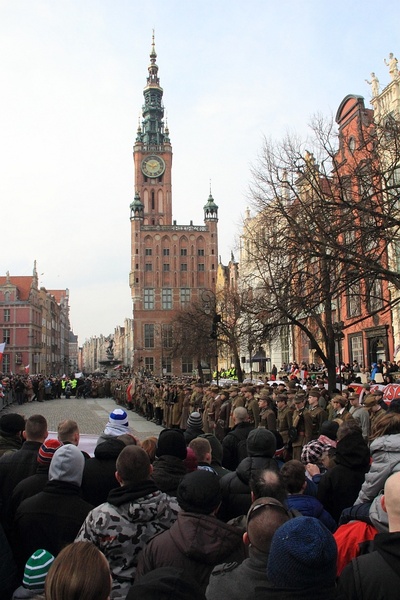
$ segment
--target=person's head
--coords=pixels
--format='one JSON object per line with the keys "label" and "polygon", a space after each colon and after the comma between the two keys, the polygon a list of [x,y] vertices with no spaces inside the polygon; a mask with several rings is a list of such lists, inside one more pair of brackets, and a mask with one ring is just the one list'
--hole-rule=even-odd
{"label": "person's head", "polygon": [[207,439],[200,437],[193,439],[189,444],[189,446],[193,451],[197,459],[198,463],[206,463],[211,464],[212,456],[212,451],[210,443]]}
{"label": "person's head", "polygon": [[273,469],[266,469],[261,471],[255,471],[250,478],[250,488],[252,501],[264,497],[270,497],[274,498],[283,504],[286,502],[287,494],[280,473]]}
{"label": "person's head", "polygon": [[141,446],[143,449],[148,455],[151,463],[153,463],[156,457],[157,439],[155,436],[151,436],[147,438],[146,438],[141,442]]}
{"label": "person's head", "polygon": [[182,460],[185,460],[186,456],[186,443],[182,431],[178,429],[165,429],[161,431],[158,439],[156,455],[159,458],[166,455],[173,456]]}
{"label": "person's head", "polygon": [[46,577],[51,566],[54,561],[54,556],[44,549],[37,549],[30,557],[26,563],[22,583],[24,588],[38,594],[44,591]]}
{"label": "person's head", "polygon": [[67,483],[73,484],[80,487],[82,482],[83,472],[85,460],[81,451],[74,444],[68,444],[59,447],[55,452],[51,460],[48,474],[49,481],[61,481]]}
{"label": "person's head", "polygon": [[203,437],[209,441],[211,448],[212,459],[212,463],[216,463],[217,465],[221,465],[222,461],[223,451],[222,445],[218,438],[214,434],[210,433],[205,433],[198,437]]}
{"label": "person's head", "polygon": [[337,440],[338,442],[342,440],[343,438],[356,432],[357,434],[361,434],[361,429],[357,421],[351,419],[351,420],[344,421],[344,422],[339,425],[337,432]]}
{"label": "person's head", "polygon": [[248,456],[259,456],[272,458],[276,450],[276,438],[272,432],[265,428],[258,428],[250,431],[250,432],[247,438],[247,450]]}
{"label": "person's head", "polygon": [[317,406],[319,401],[320,395],[320,393],[318,389],[314,388],[311,388],[308,394],[308,401],[310,406],[313,407]]}
{"label": "person's head", "polygon": [[179,505],[184,511],[207,515],[216,513],[220,505],[222,497],[220,485],[218,476],[210,471],[201,470],[197,470],[190,473],[186,474],[180,483],[177,490],[177,500]]}
{"label": "person's head", "polygon": [[306,398],[304,394],[296,394],[296,395],[294,398],[294,405],[296,410],[299,411],[305,408],[305,402]]}
{"label": "person's head", "polygon": [[244,407],[238,407],[234,409],[233,414],[233,420],[235,424],[238,424],[244,422],[249,421],[249,417],[248,412]]}
{"label": "person's head", "polygon": [[333,407],[336,411],[339,411],[346,406],[346,398],[340,395],[335,395],[337,396],[334,396],[331,402]]}
{"label": "person's head", "polygon": [[33,415],[27,419],[25,426],[25,431],[24,436],[27,441],[34,441],[43,443],[48,435],[47,422],[45,418],[41,415]]}
{"label": "person's head", "polygon": [[116,462],[116,479],[121,486],[128,485],[134,485],[148,480],[152,472],[152,468],[148,454],[141,448],[135,445],[129,445],[124,448],[119,455]]}
{"label": "person's head", "polygon": [[385,435],[390,435],[400,433],[400,414],[393,412],[387,412],[374,423],[371,434],[371,440],[381,437]]}
{"label": "person's head", "polygon": [[317,588],[321,590],[320,598],[324,597],[323,592],[324,588],[331,588],[335,587],[336,575],[337,547],[334,538],[330,531],[316,518],[300,516],[289,520],[277,529],[273,537],[270,549],[267,568],[268,580],[277,587],[298,589]]}
{"label": "person's head", "polygon": [[378,402],[378,401],[377,397],[372,394],[368,394],[363,400],[363,405],[368,411],[371,414],[375,412],[381,408]]}
{"label": "person's head", "polygon": [[384,493],[381,499],[382,508],[388,513],[389,526],[389,532],[400,532],[400,506],[399,502],[400,486],[400,471],[393,474],[386,480],[384,488]]}
{"label": "person's head", "polygon": [[350,394],[348,398],[350,403],[350,406],[355,408],[360,406],[359,399],[359,395],[354,392]]}
{"label": "person's head", "polygon": [[247,514],[247,522],[246,531],[243,535],[243,540],[246,545],[250,545],[254,547],[258,550],[265,553],[269,551],[271,542],[275,531],[283,524],[290,519],[290,515],[282,503],[272,497],[262,497],[253,502]]}
{"label": "person's head", "polygon": [[23,438],[23,433],[25,429],[25,419],[20,415],[16,413],[9,413],[1,416],[0,419],[0,432],[3,437],[8,438],[16,438],[22,442]]}
{"label": "person's head", "polygon": [[325,436],[330,439],[332,440],[336,440],[337,438],[337,434],[339,426],[339,423],[336,421],[329,421],[327,420],[322,423],[320,431],[320,435]]}
{"label": "person's head", "polygon": [[63,444],[58,440],[52,439],[48,439],[43,443],[39,449],[37,457],[37,461],[40,466],[48,469],[49,467],[55,452]]}
{"label": "person's head", "polygon": [[106,600],[110,597],[111,585],[111,579],[108,561],[100,550],[90,542],[74,542],[65,547],[58,555],[50,569],[45,581],[45,596],[46,600],[97,600]]}
{"label": "person's head", "polygon": [[287,405],[287,395],[282,393],[278,393],[276,397],[276,405],[278,409],[279,410],[283,410]]}
{"label": "person's head", "polygon": [[187,421],[187,426],[188,428],[197,430],[201,431],[202,429],[203,421],[202,423],[202,418],[199,412],[195,411],[190,414]]}
{"label": "person's head", "polygon": [[79,430],[77,422],[73,420],[68,419],[59,423],[58,428],[58,440],[64,444],[67,443],[71,443],[78,446],[79,442]]}
{"label": "person's head", "polygon": [[306,478],[305,467],[300,461],[296,460],[291,460],[284,464],[280,472],[282,480],[289,495],[290,494],[299,494],[303,493],[306,486]]}

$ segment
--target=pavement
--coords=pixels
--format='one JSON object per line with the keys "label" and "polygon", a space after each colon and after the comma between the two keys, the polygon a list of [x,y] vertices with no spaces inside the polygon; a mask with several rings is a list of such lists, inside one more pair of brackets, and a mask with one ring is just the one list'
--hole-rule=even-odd
{"label": "pavement", "polygon": [[[113,398],[94,398],[90,399],[62,398],[39,403],[35,401],[21,405],[15,404],[3,409],[0,414],[17,413],[27,418],[35,414],[41,414],[46,418],[48,425],[49,437],[56,437],[58,423],[66,419],[75,420],[78,424],[81,436],[79,447],[92,455],[98,437],[103,431],[108,421],[109,415],[117,406]],[[150,436],[158,436],[163,428],[149,421],[132,411],[127,411],[131,433],[142,440]]]}

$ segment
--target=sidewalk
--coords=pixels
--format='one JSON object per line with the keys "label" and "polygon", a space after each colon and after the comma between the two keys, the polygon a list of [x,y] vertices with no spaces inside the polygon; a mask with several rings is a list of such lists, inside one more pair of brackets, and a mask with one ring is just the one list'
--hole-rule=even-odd
{"label": "sidewalk", "polygon": [[[57,432],[58,423],[66,419],[72,419],[77,422],[82,436],[82,450],[85,439],[92,445],[93,440],[97,438],[106,426],[110,412],[118,407],[113,399],[107,398],[78,399],[74,398],[67,399],[61,398],[40,403],[36,402],[26,403],[20,406],[15,403],[11,406],[4,409],[0,414],[4,414],[14,412],[22,415],[27,418],[34,414],[41,414],[47,419],[49,432]],[[151,436],[158,436],[163,428],[145,419],[132,411],[127,411],[131,432],[141,440]]]}

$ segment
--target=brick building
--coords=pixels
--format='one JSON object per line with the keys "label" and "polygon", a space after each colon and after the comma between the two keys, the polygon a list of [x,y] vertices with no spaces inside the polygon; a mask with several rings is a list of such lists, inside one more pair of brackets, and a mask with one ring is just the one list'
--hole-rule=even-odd
{"label": "brick building", "polygon": [[170,375],[192,374],[193,361],[191,356],[172,358],[170,350],[172,345],[172,319],[181,308],[193,301],[200,301],[205,290],[215,291],[218,256],[218,208],[213,199],[211,193],[204,207],[204,225],[179,225],[172,218],[172,150],[168,127],[164,125],[163,90],[160,86],[154,41],[153,37],[147,85],[144,89],[144,103],[142,111],[142,123],[138,129],[133,151],[135,182],[135,197],[130,207],[131,233],[131,262],[130,283],[133,305],[134,352],[132,367],[135,371],[146,370],[157,375],[166,374]]}

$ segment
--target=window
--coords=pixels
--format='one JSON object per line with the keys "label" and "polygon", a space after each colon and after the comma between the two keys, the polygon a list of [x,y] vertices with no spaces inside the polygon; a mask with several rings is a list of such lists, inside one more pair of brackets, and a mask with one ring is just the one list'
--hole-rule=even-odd
{"label": "window", "polygon": [[169,252],[169,248],[164,248],[163,251],[163,255],[165,256],[169,256],[170,250]]}
{"label": "window", "polygon": [[152,357],[145,357],[145,370],[151,372],[155,371],[154,370],[154,358]]}
{"label": "window", "polygon": [[183,357],[182,360],[182,374],[192,374],[193,370],[193,363],[192,359],[187,357]]}
{"label": "window", "polygon": [[4,309],[4,320],[5,322],[9,322],[10,320],[10,309]]}
{"label": "window", "polygon": [[146,248],[145,251],[145,255],[147,256],[151,256],[152,254],[152,248]]}
{"label": "window", "polygon": [[359,365],[363,365],[364,361],[363,352],[363,347],[362,334],[358,334],[350,337],[351,357],[350,357],[352,361],[357,360]]}
{"label": "window", "polygon": [[163,288],[162,291],[162,307],[165,311],[166,310],[172,309],[172,288]]}
{"label": "window", "polygon": [[162,326],[162,344],[163,348],[172,348],[173,342],[173,328],[171,324],[166,324]]}
{"label": "window", "polygon": [[373,280],[375,281],[370,282],[366,281],[367,304],[368,310],[371,313],[381,309],[383,307],[382,288],[381,281],[377,279]]}
{"label": "window", "polygon": [[181,288],[180,291],[180,300],[181,306],[183,306],[189,303],[190,303],[191,297],[191,292],[190,288]]}
{"label": "window", "polygon": [[164,263],[163,266],[163,271],[165,272],[169,272],[170,270],[170,264],[168,263]]}
{"label": "window", "polygon": [[348,318],[356,317],[361,314],[361,305],[360,286],[360,282],[356,282],[349,286],[347,297],[347,314]]}
{"label": "window", "polygon": [[154,324],[145,324],[144,327],[144,344],[145,348],[154,348]]}
{"label": "window", "polygon": [[3,332],[3,342],[10,344],[10,330],[8,329],[4,329]]}
{"label": "window", "polygon": [[155,198],[154,191],[152,191],[151,194],[151,207],[153,211],[155,208]]}
{"label": "window", "polygon": [[154,309],[154,289],[152,288],[145,288],[144,291],[144,309],[146,310],[150,310]]}
{"label": "window", "polygon": [[145,266],[145,271],[150,272],[148,271],[152,271],[152,263],[146,263]]}
{"label": "window", "polygon": [[172,373],[172,361],[170,357],[163,357],[162,363],[162,367],[163,373],[168,374]]}
{"label": "window", "polygon": [[181,265],[181,269],[179,270],[183,271],[187,271],[187,263],[182,263]]}
{"label": "window", "polygon": [[9,354],[5,354],[3,355],[2,368],[2,372],[5,373],[10,373],[10,356]]}
{"label": "window", "polygon": [[180,253],[181,256],[187,256],[187,249],[185,248],[181,248]]}
{"label": "window", "polygon": [[198,256],[204,256],[205,254],[205,253],[204,249],[198,249]]}
{"label": "window", "polygon": [[204,263],[199,263],[198,266],[198,271],[205,271],[205,267]]}

